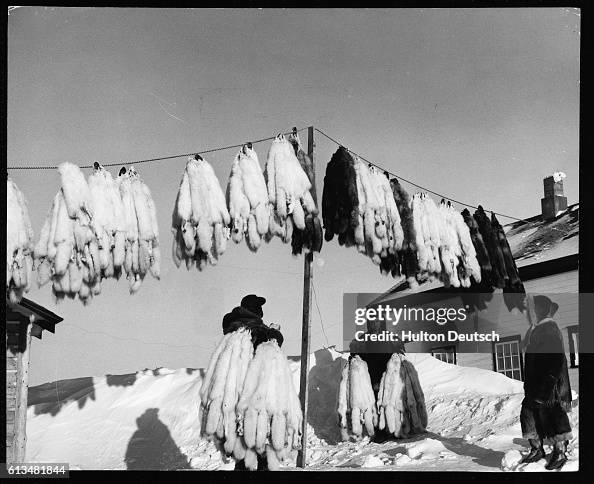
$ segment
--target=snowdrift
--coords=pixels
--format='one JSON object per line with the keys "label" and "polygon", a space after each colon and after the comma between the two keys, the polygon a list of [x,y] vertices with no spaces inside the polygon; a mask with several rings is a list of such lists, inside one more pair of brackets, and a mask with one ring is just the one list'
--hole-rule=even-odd
{"label": "snowdrift", "polygon": [[[223,456],[215,444],[200,437],[199,392],[205,370],[191,368],[174,370],[162,368],[129,374],[79,378],[49,383],[30,388],[27,428],[27,462],[69,462],[74,469],[233,469],[234,461]],[[465,469],[480,470],[519,470],[515,455],[523,446],[519,424],[519,406],[523,397],[522,383],[490,371],[445,364],[426,354],[407,355],[417,369],[426,398],[429,417],[428,433],[413,439],[375,444],[365,439],[359,442],[340,442],[336,408],[341,369],[347,356],[332,349],[322,349],[312,354],[310,359],[308,457],[308,466],[317,469],[345,468],[352,469],[372,467],[459,470]],[[295,389],[299,388],[299,357],[289,357]],[[574,458],[566,467],[577,469],[577,440],[574,439]],[[577,409],[570,414],[577,438]]]}

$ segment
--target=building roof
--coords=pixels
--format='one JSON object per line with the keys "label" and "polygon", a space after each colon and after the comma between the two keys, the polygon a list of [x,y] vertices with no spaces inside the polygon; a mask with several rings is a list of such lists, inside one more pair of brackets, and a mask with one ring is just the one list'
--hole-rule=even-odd
{"label": "building roof", "polygon": [[6,305],[7,313],[5,318],[13,317],[20,320],[28,319],[32,319],[33,325],[31,335],[41,339],[43,330],[47,330],[55,334],[55,326],[63,320],[63,318],[34,302],[23,297],[19,303],[13,303],[7,300]]}
{"label": "building roof", "polygon": [[553,219],[549,221],[544,221],[541,214],[526,220],[512,223],[505,226],[507,238],[518,267],[560,258],[579,253],[579,203],[569,206],[566,210],[562,211]]}

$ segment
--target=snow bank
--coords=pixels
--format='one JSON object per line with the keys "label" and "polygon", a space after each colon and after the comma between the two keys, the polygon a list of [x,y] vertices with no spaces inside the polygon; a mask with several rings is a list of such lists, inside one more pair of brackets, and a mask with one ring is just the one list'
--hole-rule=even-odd
{"label": "snow bank", "polygon": [[[200,438],[199,391],[204,370],[188,369],[171,370],[162,368],[123,375],[80,378],[49,383],[29,388],[27,462],[65,462],[82,469],[232,469],[235,461],[223,457],[215,444]],[[383,461],[386,467],[418,466],[420,462],[452,462],[451,470],[464,468],[456,453],[475,452],[469,462],[494,470],[501,469],[503,456],[521,436],[519,425],[519,408],[522,398],[522,383],[490,371],[445,364],[426,354],[408,354],[418,373],[426,397],[429,416],[428,434],[409,441],[392,441],[386,444],[340,442],[337,424],[336,402],[342,367],[348,356],[329,348],[313,352],[310,359],[308,438],[309,455],[308,464],[313,468],[350,467],[379,467]],[[292,356],[290,363],[295,389],[299,388],[300,359]],[[475,442],[483,442],[497,451],[477,447]],[[577,411],[573,412],[572,422],[577,425]]]}

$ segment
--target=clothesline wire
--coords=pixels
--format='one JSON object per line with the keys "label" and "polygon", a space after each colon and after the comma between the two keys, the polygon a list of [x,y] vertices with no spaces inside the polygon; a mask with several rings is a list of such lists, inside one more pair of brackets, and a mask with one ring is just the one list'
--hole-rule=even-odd
{"label": "clothesline wire", "polygon": [[[313,129],[337,145],[342,147],[352,154],[358,157],[362,160],[398,179],[406,182],[420,189],[433,194],[437,196],[456,203],[463,206],[471,208],[478,209],[478,207],[452,198],[446,195],[433,191],[426,187],[417,184],[397,174],[391,172],[378,164],[367,159],[348,148],[342,143],[327,134],[321,130],[315,127]],[[528,219],[522,219],[497,212],[491,211],[493,213],[502,217],[524,222]]]}
{"label": "clothesline wire", "polygon": [[[249,142],[243,142],[243,143],[226,146],[188,153],[140,160],[124,162],[108,163],[100,163],[104,167],[110,167],[128,165],[132,165],[173,159],[192,156],[197,154],[201,155],[236,148],[240,148]],[[10,170],[44,170],[57,169],[59,166],[11,166],[6,168]],[[255,140],[250,142],[254,144],[266,141],[273,140],[277,135]],[[93,164],[89,165],[80,166],[81,169],[93,168]],[[302,132],[308,128],[299,128],[296,133]],[[285,135],[293,134],[293,131],[282,133]]]}

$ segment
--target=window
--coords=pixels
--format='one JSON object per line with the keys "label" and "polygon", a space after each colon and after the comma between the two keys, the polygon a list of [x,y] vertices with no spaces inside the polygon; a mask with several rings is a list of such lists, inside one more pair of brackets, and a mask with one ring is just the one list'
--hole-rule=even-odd
{"label": "window", "polygon": [[455,346],[450,346],[435,348],[431,349],[431,355],[437,359],[444,362],[452,364],[456,364],[456,351]]}
{"label": "window", "polygon": [[503,374],[511,378],[522,381],[523,377],[523,362],[520,347],[521,336],[512,336],[510,337],[500,338],[500,342],[493,342],[493,366],[495,371]]}
{"label": "window", "polygon": [[579,342],[578,325],[567,327],[569,339],[570,357],[571,367],[574,368],[579,367]]}

